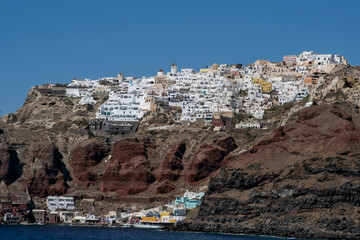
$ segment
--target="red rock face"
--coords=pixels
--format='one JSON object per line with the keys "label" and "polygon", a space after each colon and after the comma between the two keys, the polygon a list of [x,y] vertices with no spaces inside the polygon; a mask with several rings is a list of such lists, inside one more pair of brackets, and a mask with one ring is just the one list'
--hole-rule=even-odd
{"label": "red rock face", "polygon": [[[159,176],[157,176],[157,181],[161,182],[165,180],[173,181],[177,181],[180,177],[180,173],[183,171],[184,167],[182,160],[185,152],[186,151],[186,147],[185,143],[180,143],[176,148],[172,150],[168,153],[167,154],[164,159],[161,166],[161,172]],[[163,192],[165,191],[160,191]]]}
{"label": "red rock face", "polygon": [[67,181],[70,181],[70,176],[64,164],[61,160],[62,158],[61,154],[57,151],[56,147],[51,144],[47,144],[40,147],[33,152],[32,155],[33,162],[36,163],[37,167],[32,169],[33,173],[27,181],[27,186],[31,194],[37,196],[41,197],[45,197],[51,195],[62,195],[66,193],[68,188]]}
{"label": "red rock face", "polygon": [[206,144],[202,145],[195,156],[189,155],[184,159],[188,149],[186,143],[181,140],[163,156],[161,152],[165,148],[156,148],[154,143],[147,139],[124,139],[117,142],[113,148],[113,157],[107,164],[103,175],[100,180],[101,184],[101,191],[106,192],[115,192],[121,196],[131,195],[140,193],[143,195],[150,192],[153,194],[166,194],[172,192],[178,187],[182,187],[189,181],[196,185],[198,181],[206,179],[215,171],[225,164],[224,157],[230,152],[236,148],[235,140],[231,137],[215,137],[210,144]]}
{"label": "red rock face", "polygon": [[8,185],[12,183],[18,179],[21,175],[22,167],[15,151],[10,149],[7,145],[3,145],[5,146],[0,146],[0,181],[2,181],[7,185]]}
{"label": "red rock face", "polygon": [[[256,143],[248,153],[243,158],[250,162],[254,155],[258,160],[271,158],[278,161],[279,167],[305,157],[330,157],[349,152],[358,152],[358,143],[360,139],[359,131],[354,123],[358,124],[358,119],[352,120],[352,115],[337,106],[321,105],[302,111],[300,114],[298,120],[278,129],[272,134]],[[267,166],[271,168],[276,166]]]}
{"label": "red rock face", "polygon": [[150,167],[150,163],[147,154],[147,148],[154,148],[151,143],[145,140],[131,139],[123,139],[116,143],[113,149],[113,154],[112,158],[107,165],[105,170],[104,175],[101,179],[101,191],[105,192],[114,191],[118,193],[118,195],[130,195],[145,191],[151,183],[155,182],[155,177],[152,171],[154,170]]}
{"label": "red rock face", "polygon": [[196,154],[190,165],[188,172],[188,176],[187,178],[189,182],[196,182],[201,180],[209,176],[213,172],[220,168],[222,166],[228,162],[224,160],[225,156],[235,149],[237,146],[234,139],[231,137],[224,137],[219,139],[215,139],[211,144],[206,144],[202,145],[198,152]]}
{"label": "red rock face", "polygon": [[109,150],[107,146],[102,142],[96,139],[91,139],[83,142],[74,150],[73,155],[71,161],[74,177],[78,185],[87,188],[92,184],[95,184],[99,177],[98,174],[98,170],[97,166],[107,155]]}

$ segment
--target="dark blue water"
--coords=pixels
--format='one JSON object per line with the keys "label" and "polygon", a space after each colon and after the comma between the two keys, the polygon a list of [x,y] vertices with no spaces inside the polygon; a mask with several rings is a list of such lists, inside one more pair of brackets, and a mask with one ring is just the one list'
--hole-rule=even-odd
{"label": "dark blue water", "polygon": [[28,226],[12,225],[4,226],[3,224],[0,228],[0,240],[67,240],[71,239],[80,240],[113,240],[117,239],[122,240],[149,240],[153,239],[158,240],[218,240],[222,239],[227,240],[275,240],[278,238],[268,237],[241,236],[239,235],[227,235],[215,234],[197,233],[175,232],[141,229],[98,227],[86,227],[64,226]]}

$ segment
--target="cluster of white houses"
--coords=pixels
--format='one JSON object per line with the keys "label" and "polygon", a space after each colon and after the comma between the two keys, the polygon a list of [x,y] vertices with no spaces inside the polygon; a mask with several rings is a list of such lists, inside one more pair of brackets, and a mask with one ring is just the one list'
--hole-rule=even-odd
{"label": "cluster of white houses", "polygon": [[79,80],[75,79],[67,86],[66,93],[68,97],[81,98],[79,104],[94,104],[98,102],[93,98],[94,94],[108,94],[108,99],[100,106],[96,115],[97,119],[103,121],[118,122],[126,125],[130,122],[140,121],[144,114],[151,109],[151,104],[154,100],[167,102],[172,106],[181,107],[182,111],[181,117],[177,120],[181,122],[194,122],[203,121],[207,123],[211,123],[216,113],[242,113],[251,115],[258,119],[263,118],[264,111],[275,104],[280,105],[306,97],[309,93],[318,83],[321,77],[319,73],[331,71],[337,64],[348,64],[343,56],[330,54],[317,54],[312,51],[305,51],[299,55],[283,56],[283,62],[275,63],[263,60],[259,60],[246,66],[240,65],[215,64],[199,71],[192,69],[183,69],[179,71],[176,64],[172,64],[170,72],[166,73],[161,69],[157,72],[157,76],[140,78],[126,77],[121,73],[116,77],[103,78],[98,80]]}
{"label": "cluster of white houses", "polygon": [[150,102],[146,100],[146,95],[145,91],[154,84],[154,78],[142,78],[140,79],[125,79],[119,84],[119,88],[109,93],[109,97],[107,101],[102,104],[99,108],[96,116],[100,119],[106,119],[112,121],[138,121],[143,117],[144,113],[150,110]]}
{"label": "cluster of white houses", "polygon": [[291,55],[285,56],[283,57],[283,61],[287,62],[291,62],[295,63],[299,66],[306,66],[310,61],[317,68],[325,70],[330,64],[347,64],[346,60],[343,56],[339,55],[329,54],[317,54],[313,51],[305,51],[299,55]]}

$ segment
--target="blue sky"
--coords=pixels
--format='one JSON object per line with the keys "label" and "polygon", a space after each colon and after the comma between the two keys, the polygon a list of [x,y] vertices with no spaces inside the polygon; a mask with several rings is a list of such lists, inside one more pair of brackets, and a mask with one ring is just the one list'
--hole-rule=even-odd
{"label": "blue sky", "polygon": [[69,83],[73,77],[95,79],[105,76],[114,76],[121,71],[127,76],[139,77],[153,75],[161,68],[168,72],[171,63],[175,61],[180,67],[189,67],[197,69],[213,63],[240,63],[247,64],[258,59],[267,59],[273,61],[281,61],[284,54],[298,54],[304,50],[313,50],[320,53],[331,53],[344,55],[352,65],[360,65],[360,1],[333,1],[327,0],[307,1],[241,1],[183,0],[179,1],[135,0],[130,1],[110,0],[98,1],[54,0],[36,1],[0,0],[0,109],[4,114],[16,111],[23,103],[30,87],[46,83]]}

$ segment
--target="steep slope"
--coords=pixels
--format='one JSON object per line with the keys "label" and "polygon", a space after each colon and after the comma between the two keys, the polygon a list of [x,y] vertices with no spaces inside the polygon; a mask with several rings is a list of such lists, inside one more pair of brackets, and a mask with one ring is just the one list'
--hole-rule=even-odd
{"label": "steep slope", "polygon": [[226,157],[229,163],[216,177],[212,178],[209,184],[209,189],[195,219],[187,221],[179,225],[179,230],[208,231],[259,234],[283,236],[336,238],[359,238],[360,186],[360,116],[358,107],[348,104],[318,105],[301,112],[298,119],[278,129],[270,135],[260,140],[248,151],[241,155],[231,154]]}

